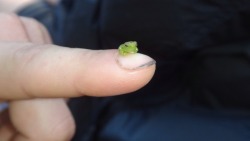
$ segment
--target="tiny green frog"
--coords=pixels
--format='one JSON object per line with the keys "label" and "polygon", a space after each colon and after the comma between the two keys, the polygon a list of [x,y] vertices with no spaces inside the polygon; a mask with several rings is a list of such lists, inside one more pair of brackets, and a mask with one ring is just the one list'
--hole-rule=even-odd
{"label": "tiny green frog", "polygon": [[123,56],[129,55],[130,54],[134,54],[138,52],[137,43],[136,41],[127,41],[129,42],[125,42],[125,43],[120,45],[118,49],[119,50],[119,54]]}

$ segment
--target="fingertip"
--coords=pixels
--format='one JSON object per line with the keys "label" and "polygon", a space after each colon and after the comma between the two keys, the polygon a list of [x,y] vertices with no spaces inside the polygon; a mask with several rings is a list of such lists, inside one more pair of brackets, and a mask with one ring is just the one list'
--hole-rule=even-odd
{"label": "fingertip", "polygon": [[132,92],[137,90],[141,88],[147,84],[152,78],[155,72],[156,66],[156,62],[151,57],[141,54],[137,54],[125,57],[125,58],[117,56],[117,50],[104,50],[98,52],[98,54],[92,56],[96,56],[89,59],[88,64],[89,69],[84,72],[88,75],[83,74],[77,81],[77,89],[80,90],[80,95],[82,94],[90,96],[110,96],[124,94]]}
{"label": "fingertip", "polygon": [[[74,97],[79,97],[84,95],[93,96],[111,96],[133,92],[143,87],[150,81],[154,74],[156,68],[155,61],[151,58],[145,55],[137,54],[121,60],[117,60],[117,50],[98,50],[74,49],[52,45],[16,44],[10,44],[6,43],[1,45],[6,46],[5,51],[3,54],[9,54],[6,56],[12,56],[11,58],[7,57],[2,62],[2,66],[5,66],[6,62],[13,67],[9,68],[3,67],[2,74],[8,74],[5,76],[11,76],[9,79],[13,81],[7,81],[7,78],[0,81],[2,85],[0,90],[3,94],[1,98],[8,99],[45,98],[58,97],[56,98],[63,97],[67,98]],[[15,46],[20,46],[18,50],[14,49]],[[12,48],[7,47],[12,45]]]}
{"label": "fingertip", "polygon": [[150,57],[146,55],[139,53],[135,53],[137,54],[132,54],[124,56],[125,55],[117,55],[117,62],[120,67],[127,70],[136,70],[146,68],[156,64],[156,61]]}
{"label": "fingertip", "polygon": [[152,78],[155,72],[156,66],[156,61],[152,58],[151,57],[144,54],[138,53],[135,54],[133,54],[125,56],[118,55],[117,58],[117,64],[125,74],[124,76],[126,81],[125,81],[123,85],[126,87],[122,87],[123,93],[121,94],[133,92],[147,85]]}

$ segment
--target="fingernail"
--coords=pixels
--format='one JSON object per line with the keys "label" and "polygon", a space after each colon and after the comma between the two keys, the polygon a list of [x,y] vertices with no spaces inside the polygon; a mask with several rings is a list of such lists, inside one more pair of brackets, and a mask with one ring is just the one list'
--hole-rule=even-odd
{"label": "fingernail", "polygon": [[132,54],[124,56],[120,55],[117,55],[117,62],[121,68],[131,70],[135,70],[149,67],[157,63],[156,62],[156,61],[150,57],[146,55],[138,53],[134,54]]}

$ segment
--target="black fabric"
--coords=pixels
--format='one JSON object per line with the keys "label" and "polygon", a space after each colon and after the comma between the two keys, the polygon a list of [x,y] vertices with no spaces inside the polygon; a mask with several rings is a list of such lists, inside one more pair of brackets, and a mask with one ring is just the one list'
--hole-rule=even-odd
{"label": "black fabric", "polygon": [[149,55],[157,61],[157,69],[154,78],[147,86],[133,94],[108,98],[95,98],[87,97],[71,100],[70,106],[76,121],[77,131],[73,141],[183,141],[250,141],[250,60],[250,0],[244,0],[168,0],[68,0],[63,0],[54,10],[54,19],[50,26],[55,43],[61,45],[94,49],[104,49],[117,48],[119,44],[131,40],[136,40],[139,44],[140,51]]}

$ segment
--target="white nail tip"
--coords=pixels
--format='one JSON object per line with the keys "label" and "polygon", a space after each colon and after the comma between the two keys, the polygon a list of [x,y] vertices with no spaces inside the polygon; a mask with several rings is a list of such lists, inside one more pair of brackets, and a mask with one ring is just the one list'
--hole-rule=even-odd
{"label": "white nail tip", "polygon": [[134,54],[124,56],[118,55],[117,60],[118,63],[123,69],[134,70],[145,68],[153,65],[157,62],[156,61],[150,57],[146,55],[138,53]]}

